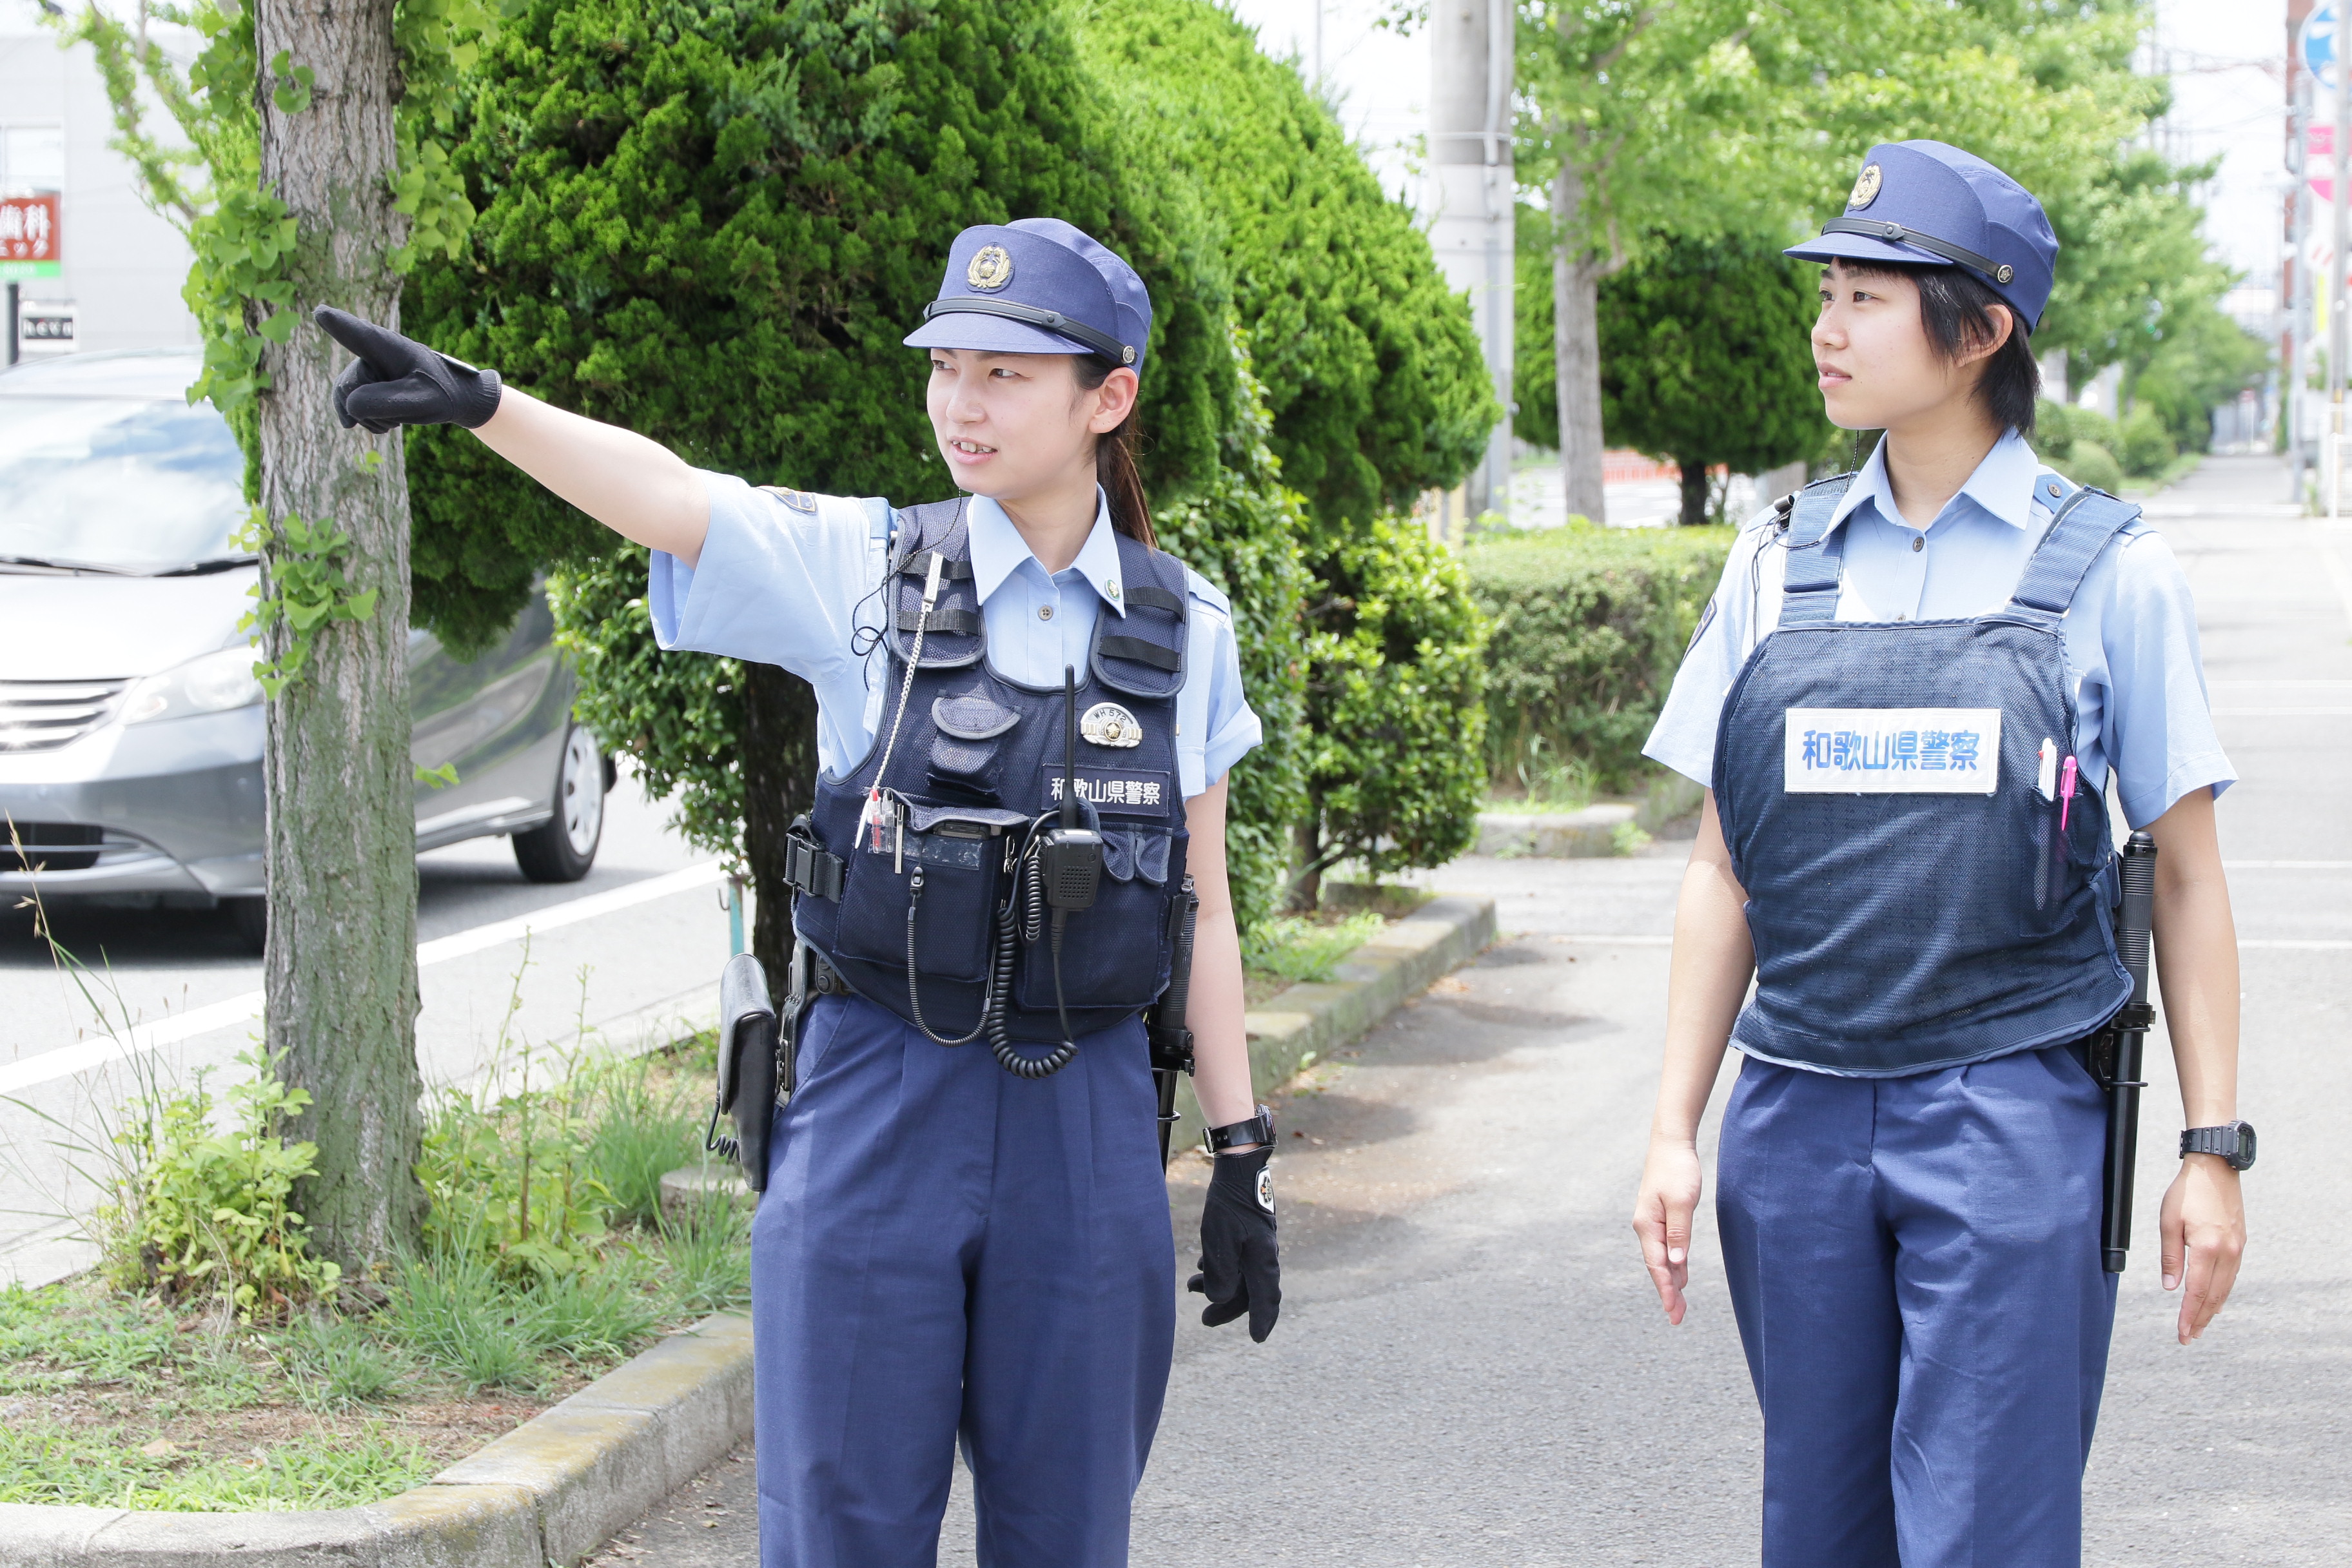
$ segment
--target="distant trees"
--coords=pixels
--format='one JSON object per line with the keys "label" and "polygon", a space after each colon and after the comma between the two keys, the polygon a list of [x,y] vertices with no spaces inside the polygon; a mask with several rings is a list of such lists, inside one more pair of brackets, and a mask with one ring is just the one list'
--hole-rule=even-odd
{"label": "distant trees", "polygon": [[[1554,377],[1552,444],[1562,452],[1570,510],[1598,517],[1604,405],[1603,284],[1679,238],[1808,234],[1840,207],[1862,153],[1875,142],[1932,137],[1962,146],[2004,168],[2043,199],[2062,242],[2056,287],[2036,347],[2063,348],[2077,383],[2108,363],[2126,363],[2127,384],[2148,365],[2178,383],[2188,366],[2161,359],[2163,342],[2210,330],[2198,322],[2227,283],[2206,258],[2186,188],[2197,172],[2167,164],[2133,140],[2166,100],[2163,84],[2131,68],[2142,16],[2127,0],[2101,0],[2055,10],[2029,0],[1801,0],[1763,12],[1728,0],[1635,7],[1589,0],[1520,0],[1518,177],[1549,192],[1535,279],[1553,306],[1550,331],[1531,331],[1539,302],[1520,289],[1521,434],[1533,378]],[[1725,424],[1745,424],[1751,407],[1727,400]]]}
{"label": "distant trees", "polygon": [[[1606,440],[1679,465],[1682,481],[1681,522],[1700,524],[1720,510],[1721,496],[1709,490],[1709,468],[1754,473],[1815,456],[1831,435],[1817,389],[1809,332],[1817,309],[1816,268],[1783,258],[1778,237],[1747,236],[1660,239],[1635,263],[1599,286],[1597,326]],[[1547,441],[1556,418],[1549,364],[1520,371],[1517,430],[1532,444]],[[1520,310],[1521,347],[1551,335],[1549,300],[1540,294]]]}

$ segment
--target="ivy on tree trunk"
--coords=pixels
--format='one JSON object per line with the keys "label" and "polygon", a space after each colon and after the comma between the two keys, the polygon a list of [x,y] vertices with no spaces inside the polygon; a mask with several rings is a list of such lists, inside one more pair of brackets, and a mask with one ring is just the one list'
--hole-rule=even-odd
{"label": "ivy on tree trunk", "polygon": [[288,1082],[312,1098],[288,1134],[318,1145],[316,1170],[293,1194],[320,1248],[352,1272],[389,1256],[417,1235],[424,1196],[414,1173],[421,1139],[421,1082],[413,1043],[418,995],[415,947],[416,896],[406,653],[409,598],[409,513],[401,436],[341,430],[332,412],[331,342],[306,321],[310,307],[325,302],[395,327],[401,282],[392,261],[409,225],[396,210],[394,0],[323,6],[257,0],[254,15],[261,179],[298,226],[290,272],[303,324],[263,355],[269,385],[257,403],[265,588],[298,563],[292,535],[317,539],[325,522],[346,538],[340,565],[352,590],[374,594],[373,614],[297,628],[282,618],[262,620],[265,657],[279,660],[298,638],[308,643],[299,675],[268,708],[264,765],[269,912],[265,980],[268,1042]]}

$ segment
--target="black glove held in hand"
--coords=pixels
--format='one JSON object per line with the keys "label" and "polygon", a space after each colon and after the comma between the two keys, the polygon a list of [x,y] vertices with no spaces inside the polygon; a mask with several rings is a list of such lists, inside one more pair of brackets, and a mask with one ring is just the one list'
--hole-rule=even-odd
{"label": "black glove held in hand", "polygon": [[496,371],[473,367],[341,310],[322,306],[314,310],[314,320],[327,333],[356,357],[336,381],[333,398],[337,416],[345,429],[356,425],[378,435],[402,426],[454,424],[475,429],[487,422],[499,408],[501,382]]}
{"label": "black glove held in hand", "polygon": [[1262,1147],[1246,1152],[1217,1155],[1201,1224],[1202,1256],[1188,1288],[1209,1298],[1201,1321],[1212,1328],[1248,1314],[1251,1338],[1263,1343],[1276,1324],[1280,1298],[1276,1219],[1268,1168],[1271,1147]]}

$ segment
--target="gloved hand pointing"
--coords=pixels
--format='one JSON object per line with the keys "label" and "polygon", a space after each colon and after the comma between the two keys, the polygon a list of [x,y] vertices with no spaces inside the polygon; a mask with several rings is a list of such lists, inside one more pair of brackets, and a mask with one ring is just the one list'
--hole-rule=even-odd
{"label": "gloved hand pointing", "polygon": [[1246,1152],[1217,1155],[1201,1224],[1202,1257],[1188,1289],[1208,1298],[1202,1320],[1205,1326],[1218,1326],[1247,1314],[1252,1340],[1263,1343],[1275,1327],[1280,1301],[1279,1268],[1268,1163],[1272,1148],[1264,1146]]}
{"label": "gloved hand pointing", "polygon": [[336,381],[333,397],[336,415],[345,429],[357,425],[379,435],[402,426],[453,424],[477,429],[498,412],[501,384],[497,371],[476,368],[339,309],[322,306],[313,312],[318,325],[356,357]]}

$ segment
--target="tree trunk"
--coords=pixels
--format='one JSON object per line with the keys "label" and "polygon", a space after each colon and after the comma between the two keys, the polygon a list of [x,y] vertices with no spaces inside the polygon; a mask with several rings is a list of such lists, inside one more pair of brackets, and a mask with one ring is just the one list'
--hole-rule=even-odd
{"label": "tree trunk", "polygon": [[[415,1239],[425,1203],[415,1172],[421,1135],[421,1083],[416,1059],[415,874],[408,688],[409,514],[401,436],[341,430],[331,411],[332,346],[307,317],[321,302],[396,326],[400,282],[388,259],[407,225],[394,209],[394,0],[359,0],[335,6],[256,0],[256,56],[265,63],[283,53],[315,74],[309,104],[291,113],[278,107],[268,70],[258,83],[261,179],[289,205],[299,233],[293,272],[299,323],[289,343],[267,352],[271,387],[258,398],[261,502],[274,531],[263,570],[273,582],[286,560],[285,520],[328,521],[349,536],[345,569],[354,588],[378,594],[370,616],[317,626],[299,677],[268,706],[265,774],[268,926],[266,960],[267,1038],[288,1080],[312,1097],[288,1133],[318,1145],[316,1170],[292,1194],[320,1251],[354,1273]],[[268,633],[266,653],[282,656],[291,636],[282,626]]]}
{"label": "tree trunk", "polygon": [[1606,262],[1591,252],[1584,213],[1585,180],[1572,158],[1563,153],[1552,191],[1556,387],[1567,512],[1605,522],[1600,353],[1597,327],[1597,286],[1608,269]]}
{"label": "tree trunk", "polygon": [[812,808],[818,767],[815,742],[817,710],[814,690],[803,679],[774,666],[746,663],[741,765],[743,774],[746,853],[756,900],[751,946],[768,977],[771,992],[780,1006],[789,988],[789,962],[792,950],[791,891],[784,880],[786,833],[794,816]]}
{"label": "tree trunk", "polygon": [[1679,524],[1686,526],[1703,525],[1708,521],[1709,477],[1706,464],[1685,461],[1680,464],[1680,507]]}
{"label": "tree trunk", "polygon": [[1310,789],[1307,811],[1294,826],[1294,851],[1297,868],[1291,882],[1286,901],[1291,913],[1312,914],[1318,909],[1322,875],[1319,829],[1321,801],[1319,795]]}

